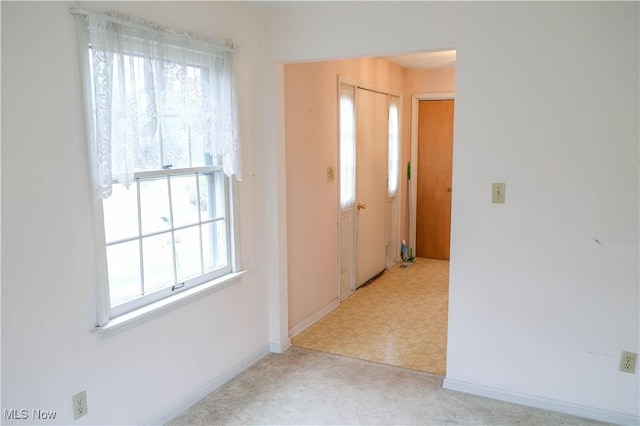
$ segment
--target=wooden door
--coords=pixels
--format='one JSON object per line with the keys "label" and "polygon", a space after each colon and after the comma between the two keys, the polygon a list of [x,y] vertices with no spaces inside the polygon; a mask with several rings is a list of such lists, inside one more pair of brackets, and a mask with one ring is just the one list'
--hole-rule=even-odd
{"label": "wooden door", "polygon": [[416,256],[436,259],[449,260],[450,250],[451,203],[452,187],[452,156],[454,100],[428,100],[419,102],[418,135],[416,242]]}
{"label": "wooden door", "polygon": [[385,224],[386,214],[388,162],[388,95],[358,88],[357,95],[356,120],[356,286],[359,286],[386,269],[386,229]]}

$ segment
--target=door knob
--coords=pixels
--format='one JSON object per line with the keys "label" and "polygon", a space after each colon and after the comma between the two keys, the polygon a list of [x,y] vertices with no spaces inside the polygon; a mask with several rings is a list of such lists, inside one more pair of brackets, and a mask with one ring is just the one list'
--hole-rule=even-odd
{"label": "door knob", "polygon": [[360,210],[366,209],[366,204],[362,203],[358,203],[357,205],[357,209]]}
{"label": "door knob", "polygon": [[450,192],[448,193],[452,192],[452,188],[450,187],[448,187],[446,191],[446,192]]}

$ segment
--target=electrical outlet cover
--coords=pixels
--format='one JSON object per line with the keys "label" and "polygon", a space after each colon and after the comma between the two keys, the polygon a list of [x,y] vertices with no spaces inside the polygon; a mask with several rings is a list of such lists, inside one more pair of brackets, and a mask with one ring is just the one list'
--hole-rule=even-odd
{"label": "electrical outlet cover", "polygon": [[81,417],[88,413],[88,409],[87,402],[86,391],[82,391],[72,397],[74,420],[76,420]]}
{"label": "electrical outlet cover", "polygon": [[635,373],[636,362],[637,358],[637,354],[632,352],[623,351],[622,354],[620,366],[620,371],[631,373]]}
{"label": "electrical outlet cover", "polygon": [[505,193],[506,187],[505,183],[493,183],[492,186],[492,203],[503,204],[505,203]]}

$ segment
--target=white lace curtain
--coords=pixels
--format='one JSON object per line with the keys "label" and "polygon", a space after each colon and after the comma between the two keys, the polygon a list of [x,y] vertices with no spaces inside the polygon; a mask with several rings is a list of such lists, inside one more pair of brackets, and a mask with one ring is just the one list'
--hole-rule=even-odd
{"label": "white lace curtain", "polygon": [[142,20],[120,15],[76,14],[80,37],[80,47],[85,66],[84,74],[88,105],[93,105],[89,112],[89,135],[93,177],[100,198],[108,198],[113,182],[129,185],[137,171],[195,167],[209,165],[222,165],[225,175],[241,178],[241,154],[238,136],[238,122],[231,48],[220,46],[190,35],[175,33]]}

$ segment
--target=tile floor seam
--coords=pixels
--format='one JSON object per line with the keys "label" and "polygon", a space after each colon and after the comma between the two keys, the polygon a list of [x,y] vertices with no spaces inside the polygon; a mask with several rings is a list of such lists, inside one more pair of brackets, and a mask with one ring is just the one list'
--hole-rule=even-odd
{"label": "tile floor seam", "polygon": [[336,354],[444,375],[446,368],[446,349],[448,262],[428,259],[417,259],[416,263],[405,269],[393,267],[370,285],[356,292],[326,316],[292,339],[293,345]]}

